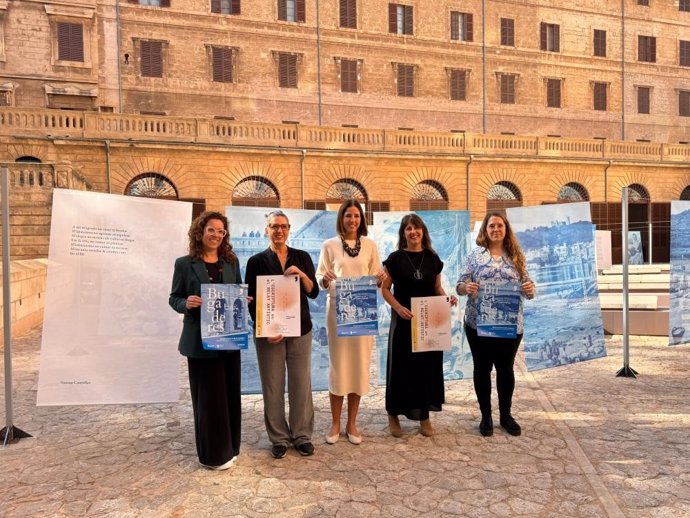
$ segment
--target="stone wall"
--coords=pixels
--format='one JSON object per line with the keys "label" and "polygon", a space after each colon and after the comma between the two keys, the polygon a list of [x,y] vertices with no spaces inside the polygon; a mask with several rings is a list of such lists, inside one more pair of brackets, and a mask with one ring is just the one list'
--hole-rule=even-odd
{"label": "stone wall", "polygon": [[[37,325],[42,324],[46,289],[47,259],[34,259],[32,260],[24,260],[12,261],[10,266],[11,288],[11,318],[12,336],[18,336],[28,331]],[[3,311],[3,301],[0,297],[0,311]],[[4,342],[4,336],[0,332],[0,343]],[[0,330],[3,323],[0,319]],[[0,278],[2,277],[0,270]]]}

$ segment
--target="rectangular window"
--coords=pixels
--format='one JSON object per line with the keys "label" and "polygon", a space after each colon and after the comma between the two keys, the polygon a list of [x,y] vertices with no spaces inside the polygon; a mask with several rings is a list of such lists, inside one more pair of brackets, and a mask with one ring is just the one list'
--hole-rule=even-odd
{"label": "rectangular window", "polygon": [[550,24],[542,22],[540,25],[540,49],[544,51],[556,52],[560,52],[560,26],[556,24]]}
{"label": "rectangular window", "polygon": [[647,87],[637,87],[637,112],[640,114],[650,114],[650,100],[651,88]]}
{"label": "rectangular window", "polygon": [[305,0],[278,0],[278,19],[283,21],[300,22],[305,22],[306,17]]}
{"label": "rectangular window", "polygon": [[690,91],[679,91],[679,116],[690,117]]}
{"label": "rectangular window", "polygon": [[547,107],[561,108],[561,79],[547,79],[547,85],[546,83],[547,93]]}
{"label": "rectangular window", "polygon": [[595,29],[593,35],[593,52],[594,56],[599,57],[606,57],[607,53],[607,48],[606,41],[607,33],[603,30],[599,30]]}
{"label": "rectangular window", "polygon": [[297,55],[286,53],[279,53],[278,56],[279,82],[279,86],[285,88],[297,88]]}
{"label": "rectangular window", "polygon": [[682,39],[679,43],[679,66],[690,66],[690,41],[684,41]]}
{"label": "rectangular window", "polygon": [[140,49],[141,75],[144,77],[163,77],[162,64],[162,42],[156,41],[141,40],[140,45]]}
{"label": "rectangular window", "polygon": [[639,35],[638,38],[638,61],[649,62],[656,62],[656,38],[649,36],[643,36]]}
{"label": "rectangular window", "polygon": [[450,36],[451,40],[466,41],[470,42],[473,41],[473,15],[469,13],[463,13],[454,11],[450,13],[451,15],[451,34]]}
{"label": "rectangular window", "polygon": [[501,18],[500,23],[500,31],[501,45],[508,46],[515,46],[515,38],[514,23],[514,19]]}
{"label": "rectangular window", "polygon": [[458,101],[466,101],[467,85],[467,70],[462,70],[454,69],[450,71],[449,79],[450,83],[450,99]]}
{"label": "rectangular window", "polygon": [[509,74],[500,74],[500,102],[503,104],[515,104],[515,75]]}
{"label": "rectangular window", "polygon": [[241,13],[241,9],[240,0],[211,0],[211,12],[214,13],[230,15],[236,15]]}
{"label": "rectangular window", "polygon": [[62,61],[71,61],[84,62],[83,28],[82,24],[58,22],[57,26],[58,40],[58,59]]}
{"label": "rectangular window", "polygon": [[413,7],[411,6],[398,4],[389,4],[389,32],[394,34],[409,35],[413,35]]}
{"label": "rectangular window", "polygon": [[414,97],[414,65],[398,64],[397,67],[397,96]]}
{"label": "rectangular window", "polygon": [[607,111],[607,90],[608,86],[607,83],[603,83],[595,82],[593,85],[593,109],[599,111]]}
{"label": "rectangular window", "polygon": [[358,93],[358,61],[349,59],[340,59],[340,76],[341,92]]}
{"label": "rectangular window", "polygon": [[356,0],[340,0],[340,27],[345,28],[357,28],[357,23],[356,16],[357,18],[356,7]]}
{"label": "rectangular window", "polygon": [[680,0],[679,3],[679,11],[684,12],[690,12],[690,0]]}
{"label": "rectangular window", "polygon": [[649,6],[649,0],[637,0],[637,5],[645,6]]}
{"label": "rectangular window", "polygon": [[213,78],[213,82],[217,82],[230,83],[234,82],[233,57],[233,49],[224,47],[212,47],[212,58]]}

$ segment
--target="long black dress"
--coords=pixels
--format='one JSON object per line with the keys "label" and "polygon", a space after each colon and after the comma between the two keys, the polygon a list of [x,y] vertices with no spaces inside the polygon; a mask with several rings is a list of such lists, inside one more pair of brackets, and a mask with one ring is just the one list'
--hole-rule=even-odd
{"label": "long black dress", "polygon": [[[400,318],[395,311],[392,311],[388,346],[386,400],[386,410],[389,415],[404,415],[411,420],[428,420],[430,411],[441,411],[444,402],[443,355],[442,351],[433,351],[412,353],[411,340],[411,321]],[[411,297],[435,296],[436,276],[442,271],[443,263],[437,255],[427,250],[420,252],[411,252],[400,250],[391,253],[384,263],[393,283],[392,292],[396,300],[408,309],[411,307]],[[414,276],[417,268],[422,275],[420,280]]]}

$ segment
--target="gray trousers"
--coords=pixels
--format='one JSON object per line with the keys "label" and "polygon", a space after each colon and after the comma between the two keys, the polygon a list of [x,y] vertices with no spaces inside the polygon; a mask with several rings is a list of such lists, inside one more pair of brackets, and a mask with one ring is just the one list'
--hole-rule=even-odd
{"label": "gray trousers", "polygon": [[[270,344],[266,338],[255,338],[257,357],[263,393],[265,426],[271,443],[287,445],[293,442],[295,446],[311,441],[314,421],[314,414],[311,385],[311,361],[312,331],[300,337],[289,337],[276,344]],[[285,384],[286,368],[287,366],[289,410],[289,425],[285,417]]]}

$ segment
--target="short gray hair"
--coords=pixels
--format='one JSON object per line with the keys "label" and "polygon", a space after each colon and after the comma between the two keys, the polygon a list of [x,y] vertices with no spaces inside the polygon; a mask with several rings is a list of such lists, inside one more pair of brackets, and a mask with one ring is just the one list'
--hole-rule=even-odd
{"label": "short gray hair", "polygon": [[270,211],[270,212],[266,214],[265,219],[266,225],[268,226],[272,218],[279,217],[283,217],[287,220],[289,225],[289,218],[282,210],[278,209],[276,210]]}

